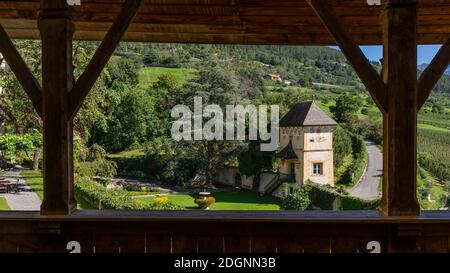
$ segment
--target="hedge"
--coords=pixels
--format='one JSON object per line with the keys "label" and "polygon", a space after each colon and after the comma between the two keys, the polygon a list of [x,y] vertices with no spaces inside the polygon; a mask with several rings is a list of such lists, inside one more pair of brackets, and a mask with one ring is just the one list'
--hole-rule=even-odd
{"label": "hedge", "polygon": [[108,189],[101,185],[87,178],[83,177],[79,177],[74,185],[77,194],[87,201],[92,204],[97,204],[101,203],[101,207],[107,209],[142,209],[142,207],[136,203],[128,193],[127,191],[122,190],[118,189],[112,190]]}
{"label": "hedge", "polygon": [[303,187],[309,192],[311,203],[309,209],[318,208],[322,210],[333,210],[333,205],[337,200],[337,206],[339,210],[374,210],[378,209],[380,200],[378,199],[371,201],[365,200],[352,196],[346,195],[332,187],[318,184],[316,183],[310,182]]}
{"label": "hedge", "polygon": [[341,184],[347,187],[353,186],[354,184],[358,182],[363,174],[367,164],[368,160],[367,152],[364,140],[362,136],[351,133],[350,136],[352,140],[352,147],[353,163],[345,172],[337,182],[337,184]]}
{"label": "hedge", "polygon": [[379,204],[380,200],[378,199],[372,201],[364,200],[351,196],[340,196],[339,199],[340,204],[339,206],[341,210],[376,210],[379,208]]}
{"label": "hedge", "polygon": [[93,207],[99,208],[101,203],[101,208],[107,209],[128,210],[183,210],[183,207],[170,203],[159,205],[155,203],[145,205],[135,202],[130,194],[126,190],[118,189],[107,189],[102,185],[85,177],[78,177],[74,186],[76,191],[76,195],[88,203]]}

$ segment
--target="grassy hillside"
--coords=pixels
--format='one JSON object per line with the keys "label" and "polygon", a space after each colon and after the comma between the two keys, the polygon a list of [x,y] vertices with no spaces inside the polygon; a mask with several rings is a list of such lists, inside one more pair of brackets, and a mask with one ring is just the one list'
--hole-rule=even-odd
{"label": "grassy hillside", "polygon": [[157,81],[158,77],[165,74],[172,74],[178,79],[181,84],[185,82],[188,77],[190,77],[196,73],[196,69],[186,68],[177,68],[155,67],[144,67],[139,70],[138,74],[139,80],[139,84],[141,88],[146,88],[153,84]]}

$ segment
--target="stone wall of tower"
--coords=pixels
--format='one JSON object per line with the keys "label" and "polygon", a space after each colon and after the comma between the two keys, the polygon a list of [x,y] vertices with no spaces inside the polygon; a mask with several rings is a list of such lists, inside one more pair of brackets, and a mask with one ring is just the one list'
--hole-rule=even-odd
{"label": "stone wall of tower", "polygon": [[[316,183],[323,184],[328,184],[334,186],[334,174],[333,151],[333,127],[329,126],[313,126],[309,127],[303,127],[304,135],[303,174],[304,172],[303,181],[311,180]],[[313,173],[313,163],[321,163],[323,167],[323,175],[317,175]]]}

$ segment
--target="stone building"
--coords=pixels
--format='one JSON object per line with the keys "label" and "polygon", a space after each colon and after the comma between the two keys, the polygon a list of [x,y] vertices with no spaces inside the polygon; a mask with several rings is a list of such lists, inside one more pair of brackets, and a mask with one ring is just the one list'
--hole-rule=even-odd
{"label": "stone building", "polygon": [[333,131],[337,123],[315,104],[314,101],[296,104],[280,121],[280,150],[276,155],[279,167],[279,173],[289,176],[298,184],[302,185],[307,181],[334,186],[333,141]]}
{"label": "stone building", "polygon": [[309,181],[321,184],[326,184],[334,186],[333,142],[333,131],[337,123],[315,104],[313,101],[296,104],[280,121],[280,142],[279,149],[275,156],[278,162],[278,172],[265,172],[261,174],[259,189],[254,188],[252,177],[241,176],[237,168],[225,168],[218,171],[215,180],[218,183],[223,185],[255,190],[263,194],[282,196],[286,193],[286,189],[282,187],[284,183],[289,183],[291,189],[302,185]]}

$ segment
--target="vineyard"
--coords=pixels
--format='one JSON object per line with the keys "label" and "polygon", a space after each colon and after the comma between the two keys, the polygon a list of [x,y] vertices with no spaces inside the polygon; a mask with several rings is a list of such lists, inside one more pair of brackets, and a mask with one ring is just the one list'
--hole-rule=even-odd
{"label": "vineyard", "polygon": [[419,160],[420,165],[441,181],[445,182],[450,180],[450,129],[450,117],[446,114],[427,113],[419,116],[418,144]]}

